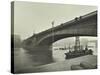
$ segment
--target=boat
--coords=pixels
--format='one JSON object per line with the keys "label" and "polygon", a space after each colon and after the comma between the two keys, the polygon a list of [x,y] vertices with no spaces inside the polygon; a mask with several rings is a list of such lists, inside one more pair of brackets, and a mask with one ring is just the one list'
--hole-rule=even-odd
{"label": "boat", "polygon": [[86,55],[93,55],[93,53],[92,49],[88,49],[88,46],[86,45],[85,49],[82,49],[82,45],[81,47],[80,44],[79,36],[76,36],[75,46],[74,47],[74,51],[71,51],[70,45],[69,48],[69,52],[65,53],[66,56],[65,59],[69,59],[78,57]]}

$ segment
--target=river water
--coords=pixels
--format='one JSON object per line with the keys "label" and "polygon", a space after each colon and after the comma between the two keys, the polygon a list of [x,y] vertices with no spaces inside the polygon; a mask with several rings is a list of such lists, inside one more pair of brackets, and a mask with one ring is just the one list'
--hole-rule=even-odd
{"label": "river water", "polygon": [[[15,72],[19,72],[19,71],[32,68],[32,69],[36,67],[37,66],[42,65],[45,63],[37,61],[36,57],[37,56],[32,53],[30,53],[26,50],[22,48],[15,48],[14,51],[14,62]],[[63,54],[67,52],[67,50],[53,50],[52,53],[53,58],[53,62],[58,62],[66,60],[65,59],[65,54]],[[96,52],[96,50],[94,50],[94,55]]]}
{"label": "river water", "polygon": [[[33,67],[31,68],[35,67],[34,68],[37,66],[42,65],[47,63],[42,63],[44,62],[37,61],[36,56],[37,55],[35,55],[31,52],[29,52],[26,50],[22,48],[14,48],[14,62],[15,72],[26,69]],[[67,51],[52,51],[53,62],[56,62],[65,60],[65,55],[63,54]],[[52,63],[52,62],[51,61],[51,63]]]}
{"label": "river water", "polygon": [[28,52],[28,51],[22,48],[15,48],[14,51],[14,66],[15,72],[17,72],[21,70],[27,69],[32,67],[33,68],[37,67],[35,66],[43,65],[44,63],[37,61],[36,57],[37,56],[33,54]]}

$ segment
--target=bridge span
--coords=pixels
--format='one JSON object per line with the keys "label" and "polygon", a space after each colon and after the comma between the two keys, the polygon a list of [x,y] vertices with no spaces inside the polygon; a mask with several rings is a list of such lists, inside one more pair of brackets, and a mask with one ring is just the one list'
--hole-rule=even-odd
{"label": "bridge span", "polygon": [[[41,61],[47,60],[48,62],[49,60],[52,61],[49,59],[52,59],[52,50],[50,49],[52,45],[52,43],[64,38],[78,36],[92,36],[96,37],[97,35],[97,11],[93,11],[95,12],[92,12],[88,14],[78,17],[77,17],[72,20],[65,23],[63,23],[53,28],[51,28],[47,30],[41,32],[37,34],[33,35],[32,36],[28,38],[23,41],[23,48],[28,49],[26,50],[31,51],[34,53],[32,54],[36,54],[39,58],[39,61],[41,58]],[[52,32],[53,30],[53,34]],[[53,36],[53,40],[52,38]],[[68,42],[67,40],[66,42]]]}

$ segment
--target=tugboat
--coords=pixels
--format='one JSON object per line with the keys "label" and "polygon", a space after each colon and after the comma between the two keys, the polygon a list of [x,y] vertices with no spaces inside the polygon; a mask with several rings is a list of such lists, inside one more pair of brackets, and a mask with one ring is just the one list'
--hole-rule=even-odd
{"label": "tugboat", "polygon": [[93,53],[92,49],[88,49],[87,44],[85,48],[86,49],[82,49],[82,45],[81,47],[80,44],[79,36],[76,36],[75,46],[74,47],[74,51],[71,51],[70,49],[71,49],[69,45],[69,51],[70,52],[65,53],[66,56],[65,59],[69,59],[78,57],[86,55],[93,55]]}

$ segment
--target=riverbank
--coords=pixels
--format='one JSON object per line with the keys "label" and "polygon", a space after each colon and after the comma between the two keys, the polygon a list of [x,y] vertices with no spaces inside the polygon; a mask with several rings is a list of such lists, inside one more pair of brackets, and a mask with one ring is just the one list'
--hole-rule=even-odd
{"label": "riverbank", "polygon": [[[53,63],[40,66],[34,67],[32,67],[32,66],[26,69],[18,71],[18,73],[28,73],[41,72],[45,72],[58,71],[65,71],[72,70],[72,66],[74,66],[74,68],[77,67],[80,69],[84,69],[81,67],[80,68],[80,63],[82,63],[88,66],[88,65],[91,67],[86,69],[94,69],[90,66],[97,66],[97,56],[95,55],[85,55],[87,56],[83,56],[71,59],[63,61]],[[76,65],[76,66],[75,67],[75,65]],[[77,68],[76,69],[77,71]]]}

